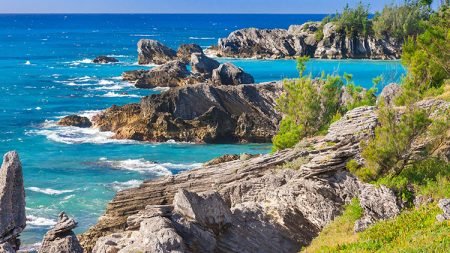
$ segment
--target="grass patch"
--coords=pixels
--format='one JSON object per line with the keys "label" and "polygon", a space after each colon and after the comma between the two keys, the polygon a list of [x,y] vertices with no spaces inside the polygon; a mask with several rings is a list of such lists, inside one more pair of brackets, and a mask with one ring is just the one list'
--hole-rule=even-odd
{"label": "grass patch", "polygon": [[344,211],[342,215],[336,218],[331,224],[324,228],[317,238],[312,241],[311,245],[304,249],[302,252],[308,253],[311,252],[329,252],[326,250],[330,247],[337,247],[340,245],[354,242],[358,240],[359,235],[355,233],[353,229],[355,221],[359,219],[363,215],[363,210],[360,206],[359,200],[355,198],[350,204],[346,206]]}

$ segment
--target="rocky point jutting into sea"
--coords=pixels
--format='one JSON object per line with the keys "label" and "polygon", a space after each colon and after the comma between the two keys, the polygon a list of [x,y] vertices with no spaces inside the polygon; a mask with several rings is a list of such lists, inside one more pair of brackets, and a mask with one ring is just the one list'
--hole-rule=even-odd
{"label": "rocky point jutting into sea", "polygon": [[[349,111],[338,121],[331,125],[326,135],[303,140],[294,148],[271,154],[214,164],[175,175],[145,182],[139,187],[118,192],[97,224],[80,236],[80,243],[72,231],[77,222],[61,212],[57,225],[46,234],[39,252],[102,252],[262,252],[297,252],[306,245],[329,223],[342,212],[344,205],[354,197],[358,197],[365,214],[355,224],[355,231],[363,231],[376,221],[391,218],[399,214],[403,207],[403,201],[396,196],[393,191],[383,186],[377,187],[360,181],[346,170],[346,163],[352,158],[362,164],[360,142],[372,136],[377,123],[376,108],[365,106]],[[15,151],[5,155],[0,174],[0,191],[1,229],[0,246],[4,252],[14,252],[21,246],[18,237],[25,226],[25,211],[23,178],[19,159]],[[416,105],[430,112],[431,117],[439,116],[440,111],[450,109],[450,103],[441,100],[431,99],[420,102]],[[419,139],[413,147],[413,153],[420,152],[427,140]],[[449,157],[450,150],[447,145],[438,152],[443,156]],[[444,211],[446,202],[440,201]]]}
{"label": "rocky point jutting into sea", "polygon": [[[387,37],[380,39],[370,35],[366,36],[360,35],[355,36],[346,34],[346,32],[338,29],[336,24],[332,22],[322,25],[321,22],[308,22],[301,25],[292,25],[287,29],[262,29],[250,28],[238,30],[233,32],[226,38],[219,39],[217,47],[213,47],[208,51],[218,56],[250,58],[270,58],[274,59],[287,58],[292,58],[300,56],[309,56],[314,58],[331,59],[343,59],[347,58],[356,59],[399,59],[401,52],[401,43],[395,39]],[[318,33],[319,28],[322,32]],[[319,33],[324,36],[318,36]]]}

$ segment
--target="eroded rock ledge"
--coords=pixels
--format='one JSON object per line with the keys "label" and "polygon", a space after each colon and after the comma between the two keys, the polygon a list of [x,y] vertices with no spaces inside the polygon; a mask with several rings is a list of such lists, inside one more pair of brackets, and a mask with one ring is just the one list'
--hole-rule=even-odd
{"label": "eroded rock ledge", "polygon": [[[219,39],[217,50],[215,53],[220,56],[250,58],[291,58],[304,55],[317,58],[340,59],[346,58],[363,59],[399,59],[401,52],[401,43],[389,38],[378,39],[371,35],[367,36],[347,36],[344,31],[339,31],[334,23],[327,23],[322,27],[320,22],[308,22],[302,25],[291,25],[288,30],[284,29],[262,29],[250,28],[238,30],[233,32],[226,38]],[[323,30],[319,33],[319,29]]]}
{"label": "eroded rock ledge", "polygon": [[212,143],[247,142],[269,142],[275,133],[281,116],[275,109],[275,100],[281,92],[282,88],[281,83],[268,83],[259,85],[213,86],[206,84],[198,84],[179,88],[175,88],[163,93],[143,98],[139,104],[130,104],[123,106],[114,106],[93,118],[94,127],[98,127],[103,131],[112,131],[116,133],[115,138],[162,142],[170,140],[189,142]]}

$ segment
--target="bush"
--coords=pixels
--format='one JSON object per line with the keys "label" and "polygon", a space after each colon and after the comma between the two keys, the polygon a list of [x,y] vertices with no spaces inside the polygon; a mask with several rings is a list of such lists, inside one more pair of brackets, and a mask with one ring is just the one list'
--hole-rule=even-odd
{"label": "bush", "polygon": [[355,8],[351,8],[348,4],[344,9],[342,13],[335,15],[332,21],[335,22],[338,28],[346,33],[348,37],[361,36],[367,36],[372,32],[371,23],[369,19],[369,15],[368,6],[364,5],[360,2]]}

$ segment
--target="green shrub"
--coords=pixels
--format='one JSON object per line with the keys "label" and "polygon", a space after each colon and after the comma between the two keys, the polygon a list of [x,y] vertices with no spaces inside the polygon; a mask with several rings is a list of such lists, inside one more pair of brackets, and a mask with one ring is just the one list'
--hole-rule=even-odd
{"label": "green shrub", "polygon": [[336,14],[332,20],[334,22],[335,22],[338,28],[339,29],[345,32],[347,36],[351,37],[358,36],[367,36],[372,32],[371,22],[369,19],[369,15],[368,6],[364,5],[360,2],[355,8],[351,8],[348,4],[340,14]]}

